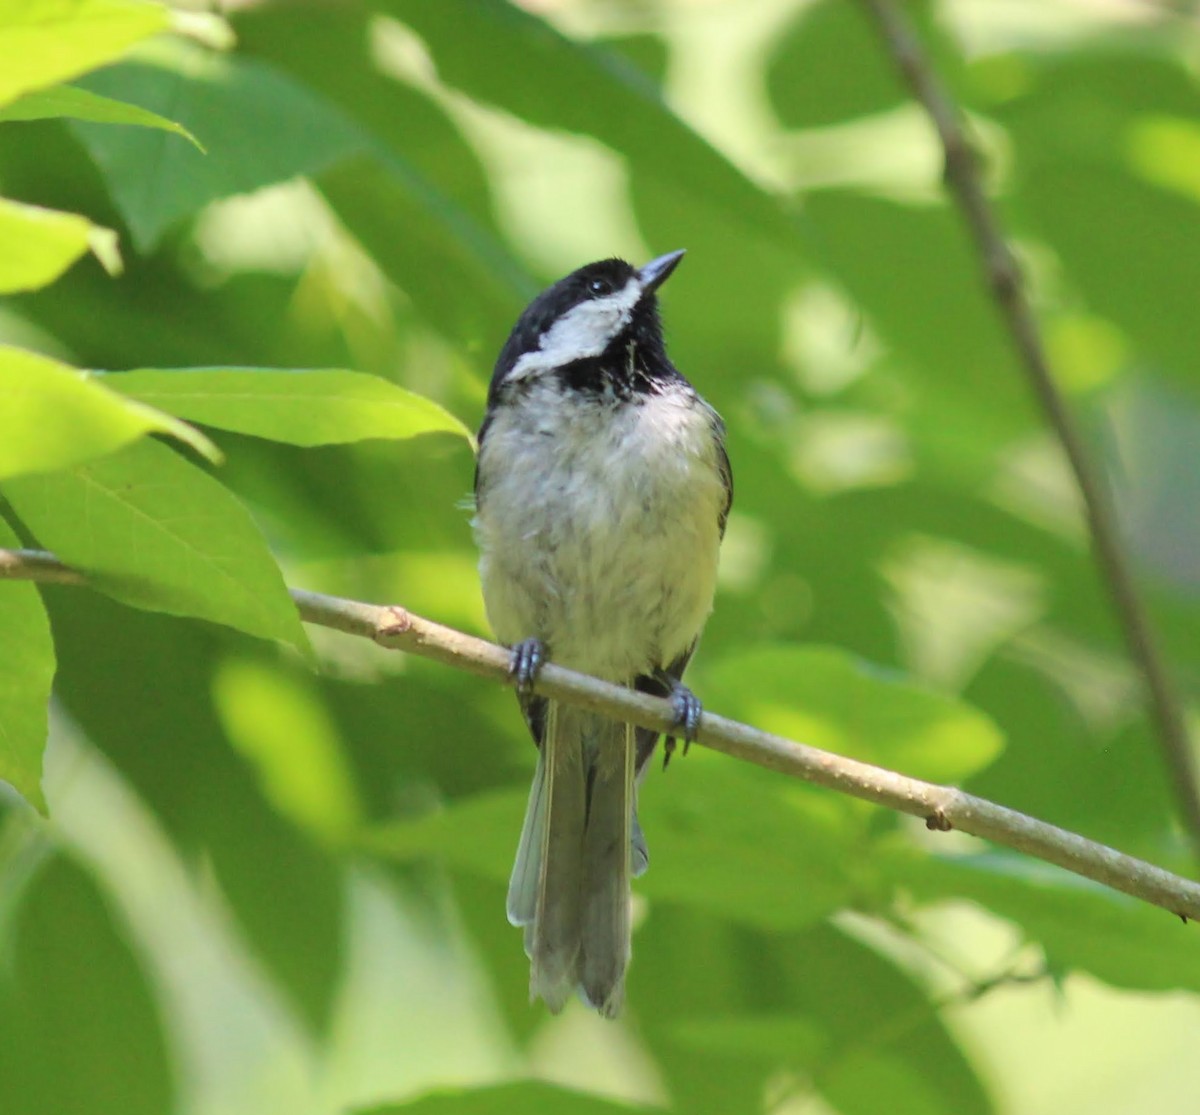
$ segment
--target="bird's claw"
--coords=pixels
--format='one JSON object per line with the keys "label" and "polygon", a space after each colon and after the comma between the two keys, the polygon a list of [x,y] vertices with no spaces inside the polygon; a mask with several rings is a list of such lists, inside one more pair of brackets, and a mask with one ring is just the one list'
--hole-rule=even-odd
{"label": "bird's claw", "polygon": [[[702,712],[702,703],[688,688],[678,681],[673,681],[669,698],[672,708],[672,726],[683,730],[679,734],[684,741],[683,754],[686,756],[698,730]],[[676,736],[668,735],[664,742],[664,770],[668,764],[676,748]]]}
{"label": "bird's claw", "polygon": [[509,668],[509,675],[514,678],[518,692],[522,696],[530,695],[534,683],[547,657],[545,644],[539,638],[533,637],[516,644],[512,649],[512,656]]}

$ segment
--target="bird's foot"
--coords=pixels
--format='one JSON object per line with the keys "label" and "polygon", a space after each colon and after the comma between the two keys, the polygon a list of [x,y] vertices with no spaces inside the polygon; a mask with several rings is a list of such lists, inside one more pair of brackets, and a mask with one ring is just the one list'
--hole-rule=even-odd
{"label": "bird's foot", "polygon": [[512,647],[512,656],[509,668],[509,675],[514,678],[518,694],[523,697],[531,695],[533,685],[547,658],[547,649],[544,642],[536,637],[532,637],[521,642]]}
{"label": "bird's foot", "polygon": [[[672,718],[673,728],[682,729],[678,734],[684,740],[683,755],[687,755],[690,745],[696,736],[702,713],[702,704],[692,691],[676,679],[666,676],[662,680],[669,684],[670,690],[669,700],[672,706]],[[666,769],[676,749],[676,734],[669,734],[664,741],[664,769]]]}

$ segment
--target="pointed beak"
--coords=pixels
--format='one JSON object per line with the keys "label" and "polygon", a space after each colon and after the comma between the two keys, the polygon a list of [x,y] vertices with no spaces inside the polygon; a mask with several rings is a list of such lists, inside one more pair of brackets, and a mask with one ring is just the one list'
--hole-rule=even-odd
{"label": "pointed beak", "polygon": [[643,266],[638,273],[644,292],[648,293],[656,290],[669,277],[685,254],[685,250],[678,250],[658,257]]}

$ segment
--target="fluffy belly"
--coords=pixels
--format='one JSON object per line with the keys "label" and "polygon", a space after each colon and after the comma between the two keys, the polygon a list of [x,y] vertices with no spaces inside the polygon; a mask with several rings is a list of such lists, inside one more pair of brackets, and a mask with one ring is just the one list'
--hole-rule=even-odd
{"label": "fluffy belly", "polygon": [[[488,455],[481,457],[482,492],[475,527],[482,551],[481,574],[489,619],[499,640],[510,644],[532,636],[544,639],[555,662],[622,683],[677,659],[698,636],[710,610],[715,583],[723,490],[717,470],[711,423],[705,413],[677,407],[668,413],[671,437],[662,437],[663,414],[643,408],[576,439],[520,440],[503,474],[487,475]],[[489,431],[490,448],[503,448],[495,439],[504,429]]]}

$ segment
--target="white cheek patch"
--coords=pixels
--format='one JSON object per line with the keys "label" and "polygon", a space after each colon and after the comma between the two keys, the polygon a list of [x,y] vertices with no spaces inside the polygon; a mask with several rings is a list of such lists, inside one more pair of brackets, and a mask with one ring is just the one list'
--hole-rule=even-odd
{"label": "white cheek patch", "polygon": [[505,382],[517,382],[584,358],[600,355],[628,323],[642,292],[641,282],[634,275],[622,289],[602,298],[590,299],[577,305],[561,318],[541,337],[539,349],[522,355],[505,378]]}

